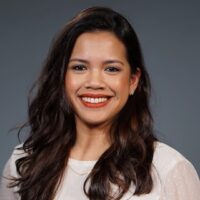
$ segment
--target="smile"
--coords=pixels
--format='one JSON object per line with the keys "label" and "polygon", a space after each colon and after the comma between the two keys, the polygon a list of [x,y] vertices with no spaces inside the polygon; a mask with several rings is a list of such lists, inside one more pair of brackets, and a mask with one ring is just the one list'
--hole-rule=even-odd
{"label": "smile", "polygon": [[98,108],[106,106],[110,99],[110,96],[103,95],[91,94],[87,94],[80,96],[81,100],[81,101],[83,104],[85,106],[89,108]]}
{"label": "smile", "polygon": [[105,98],[94,98],[86,97],[82,97],[82,101],[90,103],[96,104],[104,102],[108,100],[108,98],[103,97]]}

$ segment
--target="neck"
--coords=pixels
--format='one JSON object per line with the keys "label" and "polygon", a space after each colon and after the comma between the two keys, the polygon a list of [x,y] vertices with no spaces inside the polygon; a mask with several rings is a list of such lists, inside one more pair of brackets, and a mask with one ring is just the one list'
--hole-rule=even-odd
{"label": "neck", "polygon": [[72,148],[70,153],[70,157],[79,160],[97,160],[105,151],[105,150],[109,148],[110,144],[108,131],[100,126],[90,126],[77,120],[76,123],[76,140],[75,144]]}

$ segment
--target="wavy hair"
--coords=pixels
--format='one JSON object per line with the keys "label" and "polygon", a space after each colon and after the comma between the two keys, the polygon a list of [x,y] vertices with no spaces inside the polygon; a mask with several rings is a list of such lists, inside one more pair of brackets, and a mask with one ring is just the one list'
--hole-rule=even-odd
{"label": "wavy hair", "polygon": [[[35,94],[29,99],[28,116],[28,121],[25,126],[29,126],[30,130],[28,137],[21,148],[27,154],[16,161],[16,166],[19,177],[13,180],[11,187],[18,186],[18,192],[22,200],[53,200],[60,184],[67,165],[70,150],[74,144],[76,139],[76,126],[73,112],[67,99],[65,90],[64,81],[69,59],[76,41],[81,34],[87,32],[104,31],[108,31],[112,33],[123,43],[126,48],[127,59],[131,67],[131,72],[135,73],[138,67],[141,72],[139,84],[134,94],[128,98],[127,102],[123,108],[113,120],[110,130],[110,134],[112,141],[111,146],[100,156],[93,169],[86,179],[83,189],[90,200],[99,200],[120,199],[128,190],[132,183],[135,185],[134,195],[138,195],[148,193],[152,190],[153,184],[151,173],[151,169],[154,150],[154,142],[156,138],[153,134],[153,121],[149,106],[150,88],[150,82],[148,74],[145,68],[140,46],[135,32],[127,20],[121,15],[112,9],[104,7],[93,7],[82,11],[68,23],[64,27],[54,41],[47,58],[44,64],[42,72],[32,91]],[[112,185],[116,185],[119,189],[118,195],[112,198]],[[85,189],[88,182],[89,188]]]}

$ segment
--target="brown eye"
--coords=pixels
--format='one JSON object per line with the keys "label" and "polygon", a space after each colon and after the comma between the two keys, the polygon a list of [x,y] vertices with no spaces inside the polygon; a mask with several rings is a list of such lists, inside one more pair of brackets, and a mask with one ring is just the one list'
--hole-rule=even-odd
{"label": "brown eye", "polygon": [[106,68],[105,71],[113,73],[121,71],[118,67],[112,66],[110,66]]}
{"label": "brown eye", "polygon": [[77,71],[83,71],[87,69],[86,66],[82,65],[74,65],[76,66],[72,66],[72,70]]}

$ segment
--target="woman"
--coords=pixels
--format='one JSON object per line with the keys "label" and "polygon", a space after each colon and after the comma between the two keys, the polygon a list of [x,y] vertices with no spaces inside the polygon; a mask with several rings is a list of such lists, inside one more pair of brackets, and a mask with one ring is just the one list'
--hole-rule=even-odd
{"label": "woman", "polygon": [[153,134],[152,119],[149,107],[150,83],[148,75],[143,62],[142,55],[137,37],[129,22],[122,16],[109,8],[99,7],[94,7],[82,11],[66,25],[54,43],[36,86],[36,95],[29,103],[29,119],[26,125],[30,127],[30,135],[23,145],[16,147],[4,170],[4,179],[2,180],[1,199],[42,200],[84,199],[97,200],[120,199],[141,200],[177,200],[200,199],[200,187],[198,175],[192,165],[178,152],[165,144],[158,142]]}

